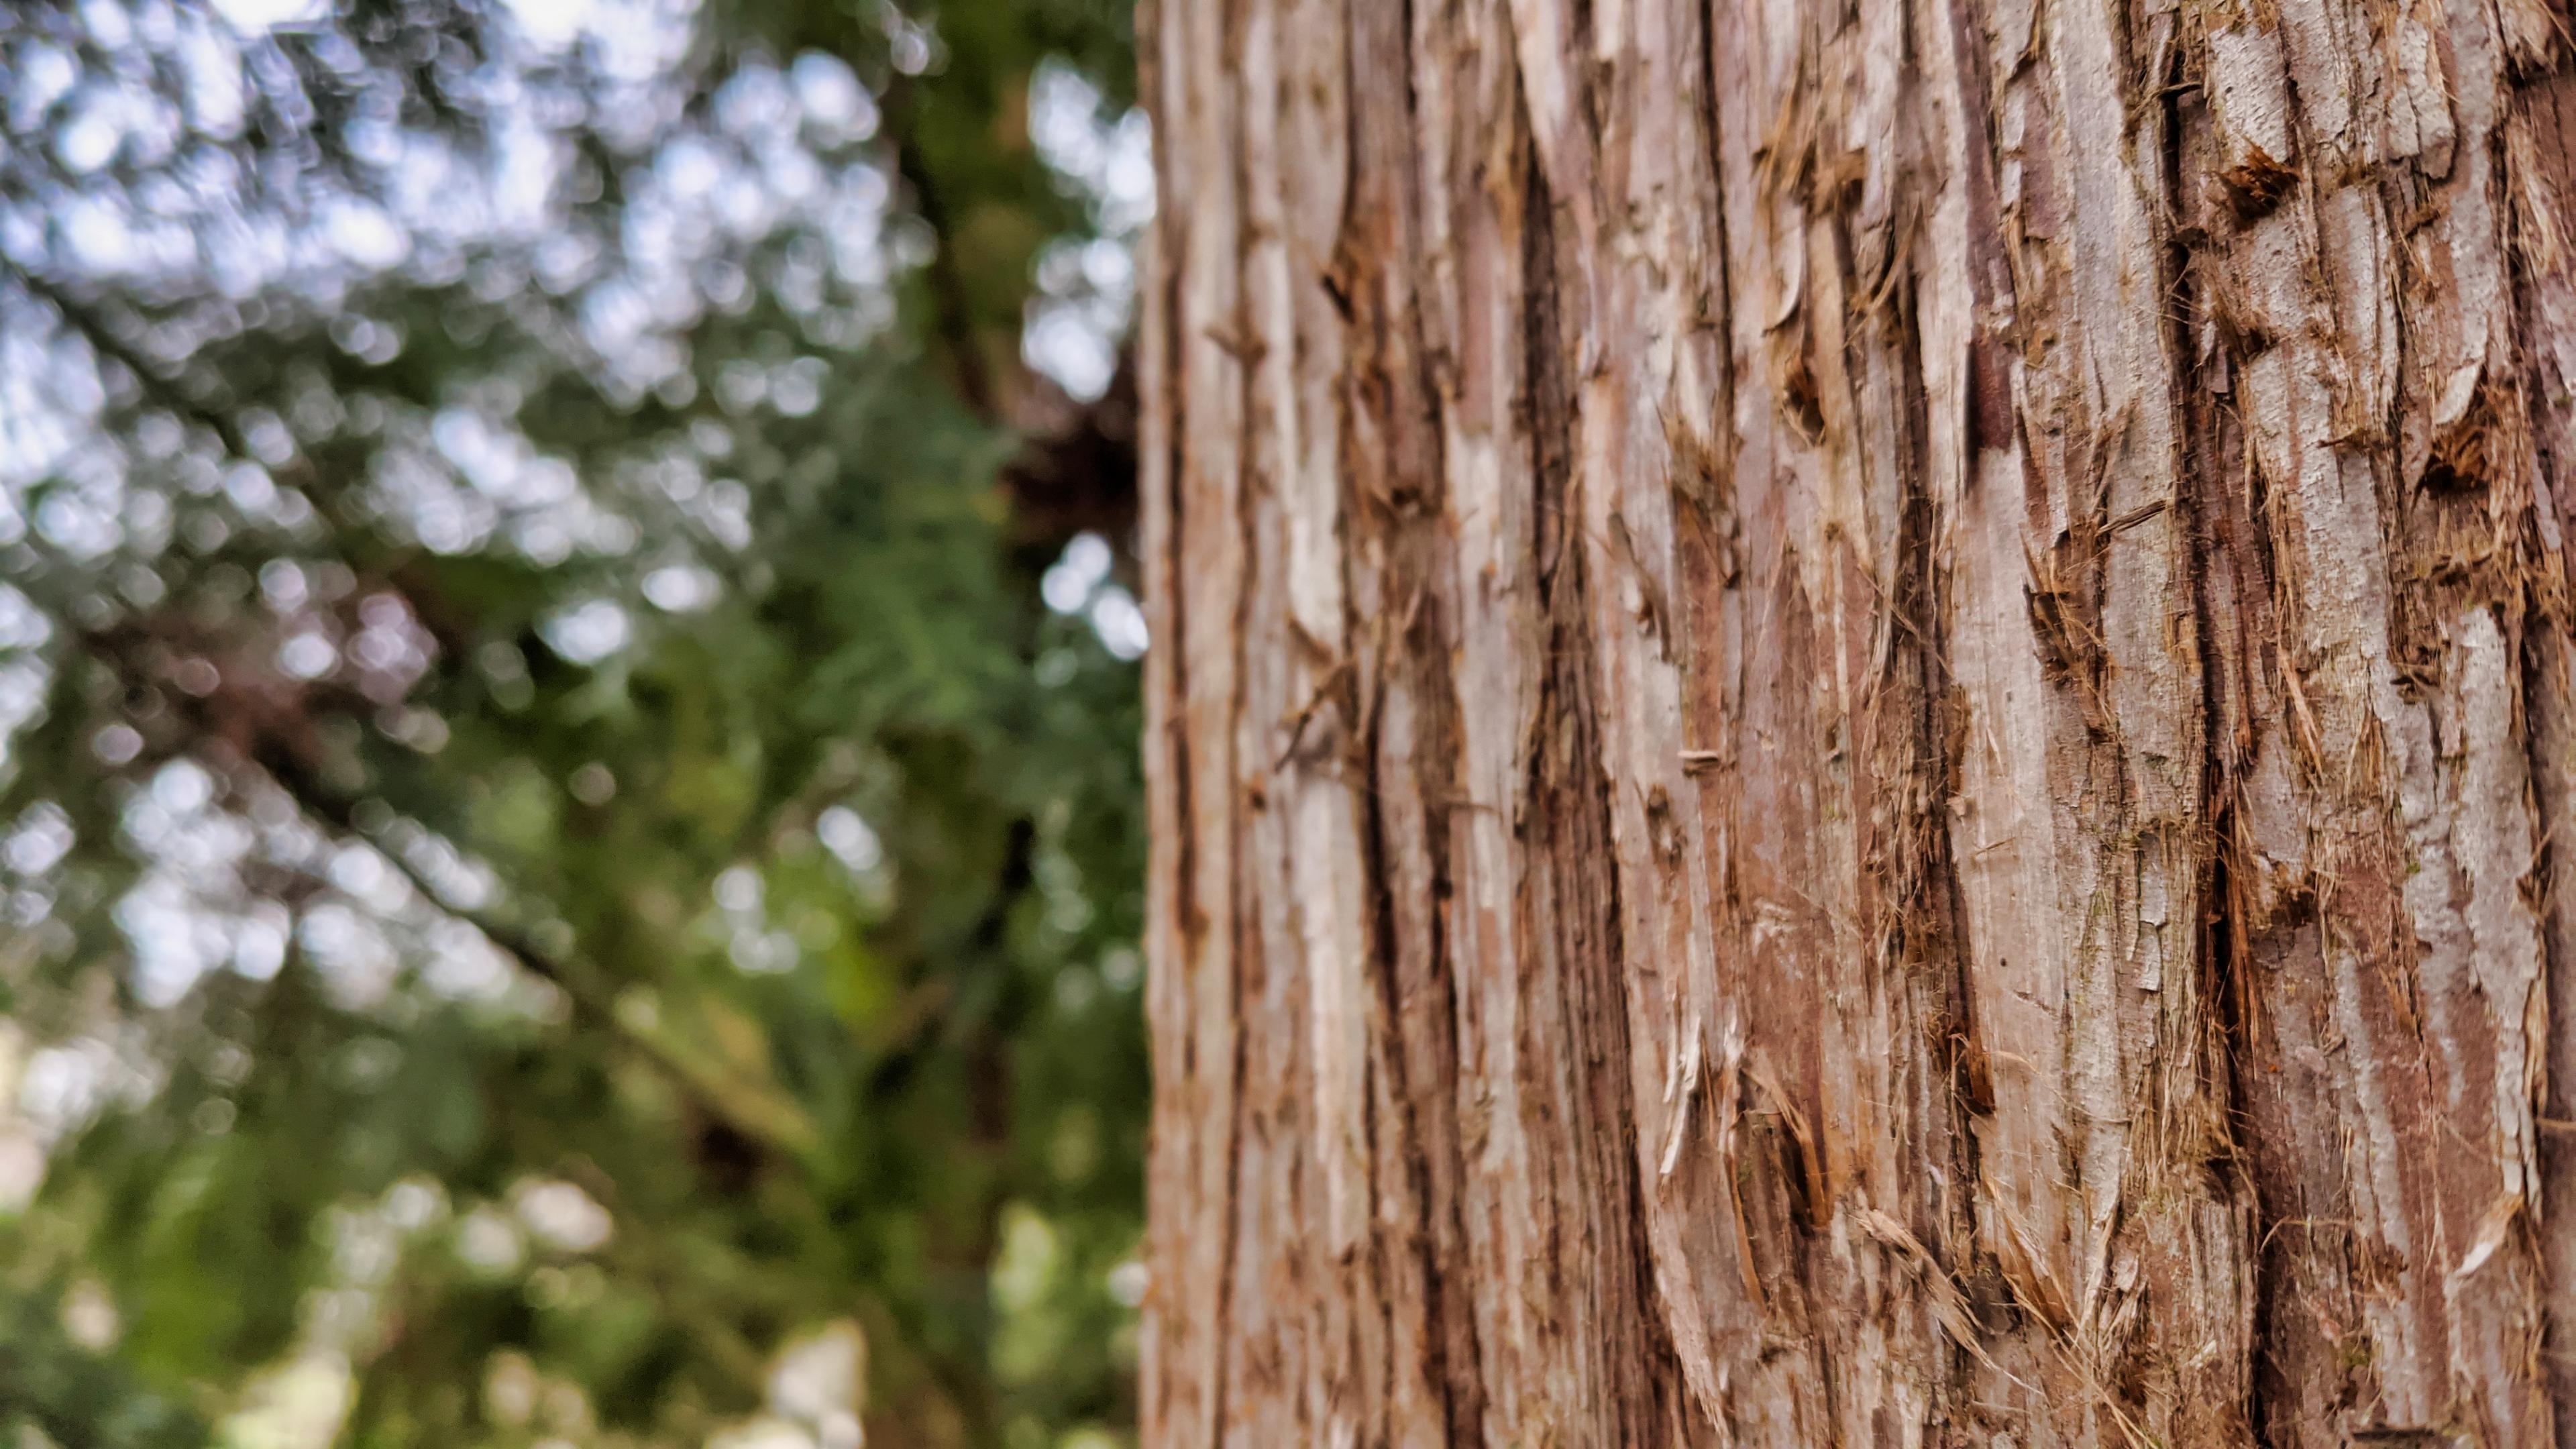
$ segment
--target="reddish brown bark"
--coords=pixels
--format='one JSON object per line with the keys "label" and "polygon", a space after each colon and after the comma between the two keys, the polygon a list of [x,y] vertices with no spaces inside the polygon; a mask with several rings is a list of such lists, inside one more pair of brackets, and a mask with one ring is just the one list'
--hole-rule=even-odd
{"label": "reddish brown bark", "polygon": [[2545,1444],[2576,1416],[2576,1103],[2576,759],[2563,527],[2576,515],[2576,76],[2563,17],[2542,2],[2150,1],[1158,0],[1142,19],[1164,181],[1141,352],[1154,830],[1150,1008],[1158,1062],[1144,1411],[1148,1444]]}

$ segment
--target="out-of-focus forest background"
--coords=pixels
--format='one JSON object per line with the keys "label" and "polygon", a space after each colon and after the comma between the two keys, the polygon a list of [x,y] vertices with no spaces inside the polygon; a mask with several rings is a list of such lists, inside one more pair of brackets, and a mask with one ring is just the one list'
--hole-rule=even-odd
{"label": "out-of-focus forest background", "polygon": [[1097,1449],[1130,1441],[1145,1062],[1137,1009],[1141,858],[1135,660],[1148,643],[1129,584],[1133,430],[1122,357],[1136,236],[1154,202],[1119,0],[27,0],[0,8],[0,1446],[16,1449],[960,1445]]}

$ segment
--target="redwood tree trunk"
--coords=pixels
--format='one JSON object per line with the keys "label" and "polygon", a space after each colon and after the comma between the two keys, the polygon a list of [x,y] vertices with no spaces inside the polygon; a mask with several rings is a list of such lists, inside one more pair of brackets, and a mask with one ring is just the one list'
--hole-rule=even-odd
{"label": "redwood tree trunk", "polygon": [[2576,498],[2576,60],[2552,0],[1161,0],[1144,14],[1145,81],[1164,173],[1143,340],[1153,808],[1151,1015],[1157,1066],[1144,1424],[1155,1445],[2545,1445],[2576,1418],[2576,741],[2564,529]]}

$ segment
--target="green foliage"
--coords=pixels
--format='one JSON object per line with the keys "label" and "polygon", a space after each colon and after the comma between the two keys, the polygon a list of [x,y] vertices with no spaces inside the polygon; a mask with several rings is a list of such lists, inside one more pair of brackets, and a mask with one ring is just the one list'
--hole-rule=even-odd
{"label": "green foliage", "polygon": [[[0,335],[30,339],[0,365],[0,850],[0,1180],[0,1427],[59,1445],[700,1445],[761,1422],[837,1445],[859,1396],[871,1445],[1028,1444],[1128,1424],[1146,1065],[1135,1005],[1141,840],[1133,651],[1076,607],[1118,586],[1069,562],[1043,604],[1002,474],[1019,446],[995,411],[1022,391],[1017,335],[1041,252],[1096,220],[1028,140],[1025,89],[1041,62],[1070,66],[1123,95],[1124,7],[1084,0],[959,5],[940,15],[750,0],[658,13],[682,43],[639,71],[608,29],[531,40],[527,5],[371,0],[297,29],[246,28],[186,5],[38,6],[0,24],[0,91],[27,97],[0,146]],[[234,121],[176,106],[169,145],[136,120],[107,161],[78,133],[88,106],[185,94],[190,34],[248,78]],[[542,216],[511,221],[500,179],[544,159]],[[405,197],[433,145],[461,158],[450,191]],[[102,248],[88,205],[119,207],[128,249]],[[405,244],[381,253],[349,208],[370,207]],[[246,281],[226,248],[283,236]],[[41,1187],[6,1197],[30,1146],[42,1146]],[[838,117],[835,75],[858,79],[862,120]]]}

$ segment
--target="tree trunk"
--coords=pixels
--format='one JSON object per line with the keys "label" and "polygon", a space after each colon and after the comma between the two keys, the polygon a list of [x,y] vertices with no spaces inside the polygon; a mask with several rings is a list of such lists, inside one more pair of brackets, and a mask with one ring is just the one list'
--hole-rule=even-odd
{"label": "tree trunk", "polygon": [[1148,1445],[2546,1445],[2576,1418],[2576,739],[2563,531],[2576,498],[2576,73],[2558,0],[1718,0],[1148,0],[1142,45],[1165,185],[1145,281],[1143,495],[1151,604],[1152,1022],[1157,1061],[1143,1414]]}

